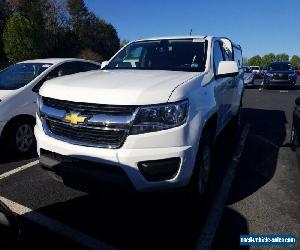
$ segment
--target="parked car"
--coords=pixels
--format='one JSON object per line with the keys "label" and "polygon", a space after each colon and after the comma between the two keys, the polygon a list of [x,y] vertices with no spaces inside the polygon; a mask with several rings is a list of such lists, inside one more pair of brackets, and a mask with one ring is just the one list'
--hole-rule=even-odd
{"label": "parked car", "polygon": [[253,73],[254,73],[256,79],[257,78],[261,78],[261,68],[258,66],[249,66]]}
{"label": "parked car", "polygon": [[296,72],[297,75],[300,75],[300,69],[297,69]]}
{"label": "parked car", "polygon": [[272,86],[294,87],[295,87],[296,82],[297,80],[297,76],[290,63],[291,62],[275,62],[273,63],[272,63],[268,66],[267,71],[264,77],[263,86],[265,88]]}
{"label": "parked car", "polygon": [[293,119],[292,128],[291,132],[290,143],[292,150],[296,151],[298,163],[298,167],[300,168],[300,146],[299,142],[300,134],[300,97],[298,97],[295,101],[295,105],[293,113]]}
{"label": "parked car", "polygon": [[225,38],[203,36],[186,36],[145,39],[132,42],[119,51],[109,62],[103,62],[103,70],[58,78],[45,83],[39,93],[39,110],[35,130],[40,158],[40,162],[44,169],[55,173],[64,180],[64,184],[81,190],[94,192],[105,183],[113,184],[113,186],[130,187],[138,191],[144,191],[182,187],[188,185],[197,193],[205,193],[209,179],[212,146],[216,138],[228,123],[234,128],[238,127],[242,102],[243,86],[242,51],[240,46]]}
{"label": "parked car", "polygon": [[253,86],[254,82],[255,79],[254,74],[250,68],[251,67],[243,67],[244,71],[244,82],[245,86]]}
{"label": "parked car", "polygon": [[263,78],[267,71],[267,67],[263,67],[262,69],[261,67],[260,74],[262,78]]}
{"label": "parked car", "polygon": [[15,153],[22,154],[28,153],[29,151],[33,150],[35,143],[33,128],[35,124],[35,114],[37,110],[36,100],[39,89],[43,84],[47,80],[61,76],[68,75],[80,72],[99,69],[102,67],[97,63],[79,59],[40,59],[36,60],[33,60],[21,62],[13,65],[0,72],[0,136],[5,148]]}

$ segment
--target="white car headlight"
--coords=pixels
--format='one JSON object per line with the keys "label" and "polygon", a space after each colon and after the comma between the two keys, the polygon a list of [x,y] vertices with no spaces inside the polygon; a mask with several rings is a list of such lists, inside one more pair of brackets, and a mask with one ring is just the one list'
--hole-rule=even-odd
{"label": "white car headlight", "polygon": [[157,105],[145,106],[140,108],[134,120],[131,130],[130,134],[138,134],[151,132],[163,130],[168,129],[179,126],[185,123],[187,118],[188,110],[188,104],[189,106],[188,100],[178,101],[180,102],[161,104]]}
{"label": "white car headlight", "polygon": [[273,77],[273,74],[271,73],[267,73],[265,74],[269,77]]}

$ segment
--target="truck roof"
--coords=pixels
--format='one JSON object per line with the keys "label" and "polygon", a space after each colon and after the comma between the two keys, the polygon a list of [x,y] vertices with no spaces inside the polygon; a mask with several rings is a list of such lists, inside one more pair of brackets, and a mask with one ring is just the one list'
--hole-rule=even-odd
{"label": "truck roof", "polygon": [[72,61],[89,61],[95,63],[97,63],[98,62],[87,60],[75,58],[48,58],[46,59],[38,59],[28,60],[20,62],[18,63],[44,63],[55,64],[63,62]]}
{"label": "truck roof", "polygon": [[[203,39],[212,40],[214,38],[221,39],[226,37],[209,36],[207,35],[194,35],[188,36],[190,35],[187,35],[183,36],[167,36],[157,37],[153,37],[141,39],[134,40],[136,41],[140,41],[155,40],[172,39]],[[231,41],[233,46],[238,48],[241,49],[241,46],[237,44],[232,41]],[[230,40],[231,39],[227,38],[228,39]]]}

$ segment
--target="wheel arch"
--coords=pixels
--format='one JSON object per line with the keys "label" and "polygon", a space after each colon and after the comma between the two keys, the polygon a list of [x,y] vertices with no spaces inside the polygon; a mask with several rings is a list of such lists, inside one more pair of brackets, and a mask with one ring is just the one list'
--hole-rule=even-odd
{"label": "wheel arch", "polygon": [[8,121],[5,125],[2,131],[1,136],[5,135],[5,134],[12,125],[13,124],[17,121],[27,121],[34,125],[36,121],[34,116],[26,114],[22,114],[15,116]]}

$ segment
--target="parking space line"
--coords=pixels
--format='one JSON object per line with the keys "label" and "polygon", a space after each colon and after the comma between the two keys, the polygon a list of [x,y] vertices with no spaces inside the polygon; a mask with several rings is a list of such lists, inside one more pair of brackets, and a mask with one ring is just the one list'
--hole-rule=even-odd
{"label": "parking space line", "polygon": [[35,160],[37,161],[34,161],[19,167],[7,172],[0,175],[0,180],[1,180],[10,176],[19,172],[23,171],[36,165],[39,163],[39,160]]}
{"label": "parking space line", "polygon": [[104,249],[111,250],[115,248],[105,243],[95,239],[90,236],[85,234],[62,223],[56,220],[34,211],[31,209],[1,196],[0,197],[0,201],[4,203],[4,204],[16,214],[21,216],[37,224],[46,228],[51,231],[56,233],[71,240],[81,244],[81,245],[90,249],[98,249],[96,250]]}
{"label": "parking space line", "polygon": [[206,250],[210,249],[217,229],[222,216],[223,212],[229,193],[237,168],[245,143],[250,127],[248,123],[243,130],[241,134],[239,144],[238,144],[234,153],[233,158],[228,168],[228,170],[217,193],[218,195],[214,201],[207,217],[207,220],[199,237],[196,246],[196,250]]}

